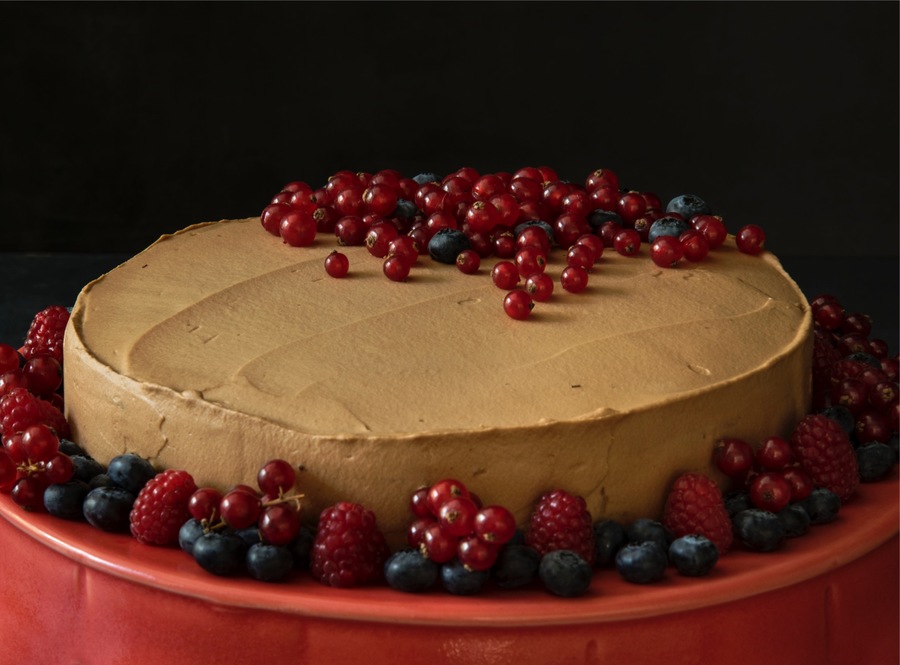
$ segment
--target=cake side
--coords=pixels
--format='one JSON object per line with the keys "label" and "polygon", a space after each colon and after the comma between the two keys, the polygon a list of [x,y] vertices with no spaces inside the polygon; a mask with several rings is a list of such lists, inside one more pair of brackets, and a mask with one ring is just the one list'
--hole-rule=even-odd
{"label": "cake side", "polygon": [[611,256],[598,263],[594,289],[582,295],[563,294],[545,314],[522,325],[496,314],[497,289],[483,278],[460,275],[453,267],[423,264],[409,284],[396,284],[379,275],[381,265],[358,248],[354,279],[330,280],[320,267],[330,245],[297,251],[259,233],[257,219],[195,226],[166,238],[84,289],[74,309],[66,337],[66,408],[76,439],[100,461],[126,451],[141,453],[163,467],[189,469],[199,483],[223,487],[252,482],[254,471],[264,460],[278,456],[300,466],[307,519],[337,500],[357,501],[374,510],[387,536],[398,543],[409,521],[407,501],[413,489],[452,475],[524,520],[539,493],[561,486],[586,498],[592,514],[625,520],[659,513],[671,478],[686,469],[713,473],[710,450],[718,437],[733,436],[754,439],[787,432],[809,407],[810,313],[802,295],[771,254],[749,258],[728,245],[700,267],[668,272],[638,259]]}

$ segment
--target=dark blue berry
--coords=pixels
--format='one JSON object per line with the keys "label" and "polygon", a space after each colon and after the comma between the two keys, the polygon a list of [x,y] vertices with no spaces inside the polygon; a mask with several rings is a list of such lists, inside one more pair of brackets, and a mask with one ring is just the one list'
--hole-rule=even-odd
{"label": "dark blue berry", "polygon": [[808,497],[799,501],[795,504],[803,509],[809,516],[812,525],[819,525],[829,523],[835,519],[840,510],[841,502],[839,498],[836,494],[825,488],[817,488],[812,491]]}
{"label": "dark blue berry", "polygon": [[613,520],[604,520],[593,525],[593,532],[595,547],[595,565],[601,566],[610,565],[614,563],[616,553],[627,541],[627,537],[625,529],[617,522]]}
{"label": "dark blue berry", "polygon": [[394,214],[398,217],[409,220],[414,218],[418,211],[414,202],[406,199],[398,199],[397,205]]}
{"label": "dark blue berry", "polygon": [[785,529],[785,536],[788,538],[798,537],[807,533],[810,527],[810,517],[803,508],[794,504],[791,504],[783,509],[777,514]]}
{"label": "dark blue berry", "polygon": [[48,512],[53,516],[64,519],[80,521],[84,519],[83,506],[84,501],[90,489],[88,484],[80,480],[73,480],[63,484],[51,484],[44,491],[44,504]]}
{"label": "dark blue berry", "polygon": [[651,243],[661,236],[672,236],[677,238],[686,231],[691,229],[692,227],[689,221],[673,217],[663,216],[653,222],[648,233],[648,241]]}
{"label": "dark blue berry", "polygon": [[295,567],[301,569],[309,568],[310,556],[315,537],[315,532],[309,527],[303,524],[297,537],[288,546],[291,551],[293,558]]}
{"label": "dark blue berry", "polygon": [[658,544],[662,552],[666,552],[670,543],[674,538],[670,531],[660,522],[647,518],[639,518],[628,525],[626,532],[627,542],[632,543],[640,543],[650,541]]}
{"label": "dark blue berry", "polygon": [[235,530],[234,532],[244,543],[246,547],[249,547],[262,541],[261,540],[258,525],[253,525],[243,529]]}
{"label": "dark blue berry", "polygon": [[77,443],[65,438],[61,438],[59,441],[59,452],[60,452],[70,457],[77,455],[88,457],[88,455]]}
{"label": "dark blue berry", "polygon": [[193,548],[196,541],[202,536],[205,531],[201,522],[195,519],[190,519],[182,525],[179,531],[179,547],[185,552],[189,554],[193,554]]}
{"label": "dark blue berry", "polygon": [[103,474],[105,470],[101,464],[88,456],[80,454],[70,456],[73,464],[73,479],[85,482],[90,483],[94,477]]}
{"label": "dark blue berry", "polygon": [[391,555],[385,563],[384,574],[387,584],[393,589],[409,593],[419,593],[427,591],[434,587],[437,581],[439,573],[439,565],[427,558],[418,550],[402,550]]}
{"label": "dark blue berry", "polygon": [[669,547],[668,554],[669,561],[673,564],[681,576],[698,577],[707,575],[715,566],[719,557],[717,545],[702,535],[686,535],[674,540]]}
{"label": "dark blue berry", "polygon": [[100,487],[116,487],[115,483],[111,480],[107,474],[103,473],[95,476],[90,479],[89,484],[90,488],[93,489]]}
{"label": "dark blue berry", "polygon": [[597,209],[593,211],[587,216],[587,220],[591,227],[596,230],[600,228],[604,223],[611,221],[623,225],[623,220],[616,212]]}
{"label": "dark blue berry", "polygon": [[89,491],[83,503],[83,515],[91,525],[104,531],[115,532],[130,531],[129,517],[132,506],[135,500],[135,496],[126,490],[119,487],[98,487]]}
{"label": "dark blue berry", "polygon": [[682,216],[685,220],[689,220],[695,216],[703,214],[711,214],[711,209],[704,200],[697,196],[693,195],[680,195],[671,200],[666,207],[666,213],[676,213]]}
{"label": "dark blue berry", "polygon": [[434,234],[429,242],[428,247],[429,255],[436,261],[447,264],[455,264],[457,257],[460,252],[470,248],[470,242],[467,236],[463,232],[456,229],[446,228],[441,228]]}
{"label": "dark blue berry", "polygon": [[149,461],[133,453],[127,453],[113,458],[109,463],[107,470],[107,474],[115,484],[133,494],[137,495],[146,483],[156,475],[156,471]]}
{"label": "dark blue berry", "polygon": [[514,230],[514,235],[517,236],[526,228],[532,226],[537,226],[545,231],[552,245],[554,237],[554,232],[552,226],[546,222],[541,220],[529,220],[517,225]]}
{"label": "dark blue berry", "polygon": [[231,575],[239,571],[244,564],[246,547],[242,539],[233,533],[208,532],[199,537],[194,544],[192,553],[197,563],[206,571],[221,576]]}
{"label": "dark blue berry", "polygon": [[428,172],[424,172],[416,175],[412,179],[420,186],[427,183],[432,182],[439,182],[439,177],[433,173]]}
{"label": "dark blue berry", "polygon": [[277,582],[282,580],[293,570],[293,558],[288,548],[259,542],[250,546],[246,555],[246,566],[250,576],[257,580],[267,582]]}
{"label": "dark blue berry", "polygon": [[855,419],[852,413],[846,407],[839,405],[835,405],[824,408],[821,412],[821,414],[837,422],[848,436],[852,436],[855,431]]}
{"label": "dark blue berry", "polygon": [[476,571],[466,568],[457,558],[441,566],[440,572],[442,585],[447,592],[456,595],[474,595],[480,592],[489,577],[489,571]]}
{"label": "dark blue berry", "polygon": [[492,570],[492,577],[499,587],[509,589],[518,588],[530,584],[537,574],[541,558],[539,552],[533,548],[522,544],[507,544],[499,551],[497,561]]}
{"label": "dark blue berry", "polygon": [[538,575],[546,588],[553,594],[564,597],[575,597],[585,594],[590,587],[593,572],[591,566],[578,554],[569,550],[553,550],[542,557],[538,571]]}
{"label": "dark blue berry", "polygon": [[749,509],[738,513],[733,520],[735,534],[744,546],[750,549],[761,552],[768,552],[776,550],[783,542],[786,536],[784,525],[775,513],[758,509]]}
{"label": "dark blue berry", "polygon": [[883,479],[891,470],[896,460],[894,450],[886,443],[874,442],[856,448],[856,454],[860,480],[864,482],[873,482]]}
{"label": "dark blue berry", "polygon": [[646,584],[658,581],[664,577],[666,567],[668,562],[666,554],[668,547],[663,548],[658,542],[647,541],[628,543],[618,551],[615,561],[617,571],[622,578],[631,583]]}
{"label": "dark blue berry", "polygon": [[724,498],[724,504],[730,520],[741,511],[750,509],[754,507],[753,503],[748,492],[744,491],[735,491],[727,494]]}
{"label": "dark blue berry", "polygon": [[881,362],[874,356],[870,354],[862,352],[855,352],[846,356],[845,360],[850,360],[863,363],[880,370],[882,369]]}

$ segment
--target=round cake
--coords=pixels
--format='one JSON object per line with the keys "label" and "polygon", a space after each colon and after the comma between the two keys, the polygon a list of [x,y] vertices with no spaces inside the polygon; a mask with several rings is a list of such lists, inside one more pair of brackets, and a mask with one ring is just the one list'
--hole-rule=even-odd
{"label": "round cake", "polygon": [[[446,477],[458,478],[488,502],[505,505],[522,524],[541,493],[561,487],[586,499],[591,515],[624,521],[660,515],[670,483],[682,472],[697,471],[716,477],[710,453],[718,438],[737,437],[752,441],[787,433],[809,411],[812,315],[803,295],[770,252],[754,256],[737,251],[732,236],[705,260],[669,271],[648,260],[606,252],[592,269],[589,288],[578,294],[559,291],[523,322],[503,314],[503,292],[491,283],[488,264],[472,276],[423,255],[406,282],[390,281],[364,246],[342,248],[352,267],[346,279],[329,278],[322,262],[337,247],[332,237],[299,249],[265,233],[256,218],[196,225],[168,236],[84,288],[74,307],[65,338],[65,406],[74,439],[100,462],[127,451],[146,457],[159,467],[188,469],[199,484],[223,488],[254,481],[261,463],[279,457],[299,467],[305,517],[313,521],[321,509],[338,501],[354,501],[371,509],[392,545],[401,544],[410,519],[409,498],[416,489]],[[557,279],[562,265],[551,260],[546,269]]]}

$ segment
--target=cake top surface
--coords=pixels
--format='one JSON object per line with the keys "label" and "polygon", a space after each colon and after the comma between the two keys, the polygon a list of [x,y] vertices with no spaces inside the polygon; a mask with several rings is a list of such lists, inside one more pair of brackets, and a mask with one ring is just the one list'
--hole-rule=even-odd
{"label": "cake top surface", "polygon": [[473,276],[421,256],[407,283],[390,282],[382,273],[382,263],[361,247],[341,248],[350,258],[350,274],[343,280],[327,276],[323,259],[336,248],[333,240],[321,239],[311,248],[294,248],[263,232],[257,218],[196,225],[166,237],[84,288],[72,315],[75,328],[90,353],[121,375],[256,416],[314,435],[373,436],[531,426],[545,422],[592,418],[637,409],[693,391],[709,389],[771,363],[802,340],[807,311],[804,297],[770,252],[755,257],[738,252],[731,238],[702,262],[663,270],[644,256],[625,257],[608,250],[594,267],[585,293],[566,293],[557,285],[562,261],[552,257],[546,271],[558,280],[552,300],[539,304],[528,321],[515,321],[502,313],[503,292],[490,282],[490,260]]}

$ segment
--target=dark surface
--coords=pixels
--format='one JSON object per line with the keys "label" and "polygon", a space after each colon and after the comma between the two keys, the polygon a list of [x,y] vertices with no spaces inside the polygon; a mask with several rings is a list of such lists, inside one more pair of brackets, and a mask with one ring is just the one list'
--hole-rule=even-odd
{"label": "dark surface", "polygon": [[448,172],[466,164],[487,172],[547,163],[568,178],[581,180],[597,166],[618,170],[627,187],[654,191],[665,200],[687,192],[705,197],[733,231],[751,220],[765,227],[771,248],[782,256],[898,256],[898,2],[746,3],[18,3],[0,2],[0,68],[3,102],[0,113],[0,251],[137,252],[159,236],[195,222],[256,214],[285,181],[303,179],[317,186],[338,169]]}
{"label": "dark surface", "polygon": [[[0,341],[18,346],[23,340],[33,314],[47,306],[57,304],[71,306],[84,284],[117,265],[128,256],[114,254],[98,255],[46,254],[42,255],[0,254],[0,263],[9,279],[26,286],[22,289],[0,289]],[[837,296],[847,310],[871,315],[873,321],[873,337],[887,340],[894,354],[898,351],[898,326],[897,261],[890,259],[834,259],[794,258],[781,261],[809,299],[824,292]]]}

